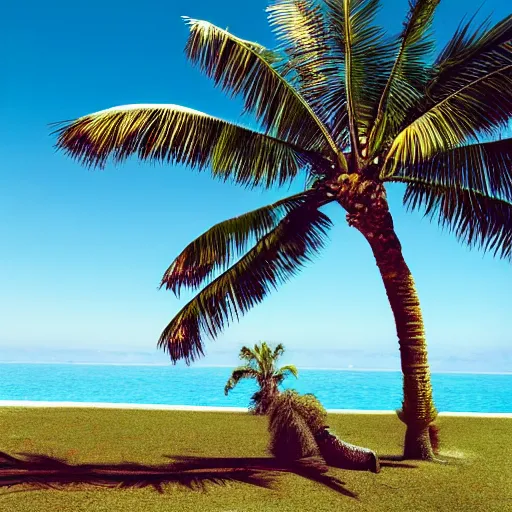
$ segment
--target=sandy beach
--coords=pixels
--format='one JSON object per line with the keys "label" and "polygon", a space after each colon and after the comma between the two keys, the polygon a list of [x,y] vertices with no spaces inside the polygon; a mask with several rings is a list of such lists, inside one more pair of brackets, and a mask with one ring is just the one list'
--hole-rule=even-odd
{"label": "sandy beach", "polygon": [[[208,412],[247,412],[248,408],[236,407],[195,406],[179,405],[149,404],[117,403],[89,402],[65,402],[37,401],[11,400],[0,400],[0,407],[29,407],[52,408],[85,408],[118,409],[153,410],[201,411]],[[440,412],[440,416],[464,417],[503,418],[512,418],[512,413],[487,413],[465,412]],[[389,410],[365,410],[343,409],[327,409],[327,413],[338,414],[365,414],[369,415],[382,414],[395,414],[395,411]]]}

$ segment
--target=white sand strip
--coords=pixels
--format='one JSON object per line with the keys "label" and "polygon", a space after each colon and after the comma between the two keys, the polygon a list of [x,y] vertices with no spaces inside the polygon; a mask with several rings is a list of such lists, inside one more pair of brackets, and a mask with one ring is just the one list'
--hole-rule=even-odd
{"label": "white sand strip", "polygon": [[[92,408],[115,409],[152,410],[202,411],[219,412],[247,412],[248,408],[238,407],[202,406],[151,404],[114,403],[92,402],[63,402],[41,401],[9,400],[0,400],[0,407],[29,407],[52,408]],[[439,412],[440,416],[502,418],[512,418],[512,413],[488,413],[466,412]],[[364,410],[342,409],[328,409],[326,412],[336,414],[367,414],[371,415],[388,414],[395,414],[395,411],[387,410]]]}
{"label": "white sand strip", "polygon": [[[492,417],[501,418],[512,418],[512,413],[490,413],[468,412],[439,412],[439,416],[456,417],[473,417],[494,418]],[[396,414],[396,411],[384,410],[361,410],[339,409],[328,409],[326,412],[336,414],[368,414],[372,415],[387,414]]]}
{"label": "white sand strip", "polygon": [[176,405],[152,404],[111,403],[95,402],[56,402],[48,401],[0,400],[0,407],[5,406],[21,407],[62,408],[93,408],[116,409],[129,409],[152,410],[172,410],[191,411],[248,412],[248,408],[234,407],[220,407]]}

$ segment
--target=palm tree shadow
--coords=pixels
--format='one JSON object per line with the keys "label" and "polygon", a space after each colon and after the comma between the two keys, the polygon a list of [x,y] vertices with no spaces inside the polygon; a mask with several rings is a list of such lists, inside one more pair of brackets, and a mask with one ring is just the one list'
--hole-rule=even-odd
{"label": "palm tree shadow", "polygon": [[414,469],[419,466],[413,464],[401,462],[405,460],[403,456],[397,455],[379,455],[380,467],[384,467],[405,468]]}
{"label": "palm tree shadow", "polygon": [[300,463],[286,465],[274,458],[269,457],[255,458],[211,458],[176,456],[165,456],[179,464],[183,464],[187,467],[214,467],[233,468],[240,467],[251,468],[255,470],[269,471],[291,473],[326,486],[334,491],[349,497],[357,499],[358,495],[346,488],[344,482],[332,475],[327,474],[328,467],[321,463],[313,457],[309,459],[304,459]]}
{"label": "palm tree shadow", "polygon": [[357,499],[357,495],[344,487],[344,482],[333,476],[325,474],[325,468],[320,468],[314,464],[283,465],[273,458],[214,458],[171,456],[169,463],[160,465],[147,465],[130,462],[102,464],[70,464],[63,459],[42,454],[31,454],[21,453],[16,457],[0,451],[0,488],[8,488],[24,484],[28,484],[36,488],[64,488],[73,484],[85,484],[110,488],[129,488],[152,487],[159,493],[164,493],[165,484],[175,484],[194,490],[206,490],[209,484],[224,485],[230,482],[237,482],[268,489],[272,489],[278,473],[292,473],[323,485],[340,494]]}

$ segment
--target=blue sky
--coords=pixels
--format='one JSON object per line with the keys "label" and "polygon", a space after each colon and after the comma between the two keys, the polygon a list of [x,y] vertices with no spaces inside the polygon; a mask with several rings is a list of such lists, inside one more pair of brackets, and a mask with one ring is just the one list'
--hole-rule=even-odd
{"label": "blue sky", "polygon": [[[302,188],[302,179],[288,189],[259,192],[224,184],[184,168],[139,163],[133,160],[121,166],[109,165],[105,171],[89,171],[54,150],[48,123],[69,119],[117,105],[137,103],[177,103],[237,122],[240,103],[228,99],[184,59],[183,49],[188,33],[180,15],[209,20],[243,38],[271,46],[275,43],[266,22],[265,1],[146,1],[34,2],[22,2],[11,2],[4,7],[2,35],[4,77],[0,84],[0,141],[0,350],[9,348],[131,350],[154,351],[161,330],[187,301],[157,288],[163,272],[183,247],[212,224],[267,203]],[[368,367],[379,367],[379,354],[398,354],[393,318],[369,247],[360,234],[346,225],[342,209],[333,206],[325,210],[336,223],[327,247],[317,261],[207,347],[206,363],[217,354],[236,353],[240,345],[263,339],[283,343],[291,350],[312,352],[307,361],[314,367],[339,350],[372,352]],[[512,278],[510,263],[465,248],[418,213],[406,213],[401,204],[401,186],[388,188],[390,204],[405,257],[415,277],[423,307],[430,352],[438,357],[451,354],[510,353],[512,327],[510,322]],[[445,43],[465,13],[471,15],[480,7],[479,21],[490,14],[495,22],[510,13],[503,1],[443,0],[434,26],[439,43]],[[389,30],[399,31],[408,1],[384,0],[380,20]]]}

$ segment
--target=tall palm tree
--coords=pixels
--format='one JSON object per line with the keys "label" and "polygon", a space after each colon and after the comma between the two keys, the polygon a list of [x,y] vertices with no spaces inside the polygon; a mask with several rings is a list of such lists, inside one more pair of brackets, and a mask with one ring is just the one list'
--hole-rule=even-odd
{"label": "tall palm tree", "polygon": [[236,386],[239,381],[245,378],[251,378],[256,380],[260,389],[251,397],[252,409],[255,414],[266,414],[273,400],[279,392],[278,387],[284,380],[290,374],[297,378],[298,372],[296,367],[292,365],[286,365],[278,369],[276,367],[277,360],[284,352],[284,348],[282,344],[278,344],[274,350],[269,347],[265,341],[259,345],[255,344],[254,349],[243,346],[238,357],[243,361],[247,361],[245,365],[235,368],[224,389],[225,395]]}
{"label": "tall palm tree", "polygon": [[400,348],[404,395],[399,417],[406,425],[404,452],[405,458],[433,459],[428,432],[437,415],[433,400],[422,313],[413,278],[404,259],[386,197],[386,186],[405,183],[404,205],[419,210],[454,232],[461,242],[512,259],[512,139],[499,139],[512,113],[512,15],[493,26],[486,24],[474,29],[471,22],[461,25],[436,58],[430,26],[438,0],[412,0],[401,33],[388,38],[374,22],[380,0],[276,0],[268,9],[270,22],[280,42],[275,51],[237,37],[207,22],[187,19],[191,31],[185,52],[223,90],[243,98],[246,110],[260,123],[259,132],[182,107],[171,105],[134,105],[115,107],[66,122],[58,131],[57,147],[88,166],[104,166],[109,157],[118,162],[135,153],[140,159],[185,164],[200,170],[209,168],[215,177],[249,186],[270,187],[288,182],[303,172],[310,179],[305,191],[214,226],[186,247],[166,271],[161,284],[178,294],[182,288],[201,289],[165,328],[158,342],[174,361],[183,359],[188,363],[203,355],[203,336],[215,337],[230,322],[264,299],[271,290],[292,276],[321,248],[331,221],[319,208],[333,202],[346,210],[348,224],[362,233],[372,249],[394,316]]}

